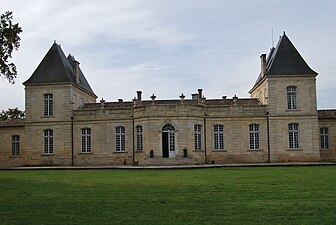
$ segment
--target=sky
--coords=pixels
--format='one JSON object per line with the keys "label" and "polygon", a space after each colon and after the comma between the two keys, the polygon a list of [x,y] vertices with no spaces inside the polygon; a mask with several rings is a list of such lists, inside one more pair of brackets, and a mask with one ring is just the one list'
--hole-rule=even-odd
{"label": "sky", "polygon": [[138,90],[143,91],[143,99],[149,99],[153,93],[159,99],[178,99],[182,92],[188,98],[201,87],[206,99],[237,96],[241,98],[251,97],[248,92],[254,84],[260,71],[260,54],[269,52],[270,48],[277,43],[284,31],[311,68],[320,74],[317,77],[317,96],[319,109],[336,108],[336,41],[336,1],[330,0],[201,0],[74,0],[31,0],[27,1],[17,0],[0,0],[0,15],[9,10],[13,12],[14,22],[19,24],[23,29],[19,51],[13,53],[12,61],[17,65],[18,74],[15,85],[11,84],[6,80],[0,77],[0,110],[17,107],[24,111],[24,87],[22,83],[30,77],[54,42],[60,43],[65,55],[72,54],[79,62],[83,72],[99,100],[114,101],[121,99],[128,101],[135,97]]}

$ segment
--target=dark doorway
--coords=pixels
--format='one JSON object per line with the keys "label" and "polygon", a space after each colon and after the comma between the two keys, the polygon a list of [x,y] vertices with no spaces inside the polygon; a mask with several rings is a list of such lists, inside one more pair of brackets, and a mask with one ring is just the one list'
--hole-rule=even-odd
{"label": "dark doorway", "polygon": [[162,135],[162,152],[163,158],[169,158],[169,147],[168,136],[168,132],[163,132]]}

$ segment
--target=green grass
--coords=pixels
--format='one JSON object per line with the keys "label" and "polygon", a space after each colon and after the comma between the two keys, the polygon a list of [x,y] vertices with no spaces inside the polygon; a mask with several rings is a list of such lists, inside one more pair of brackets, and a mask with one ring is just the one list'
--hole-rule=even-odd
{"label": "green grass", "polygon": [[197,169],[185,170],[69,170],[27,171],[0,171],[0,225],[7,225],[26,224],[31,225],[46,224],[91,224],[142,224],[146,225],[153,224],[275,224],[336,224],[336,167],[330,166],[322,167],[274,167],[240,168]]}

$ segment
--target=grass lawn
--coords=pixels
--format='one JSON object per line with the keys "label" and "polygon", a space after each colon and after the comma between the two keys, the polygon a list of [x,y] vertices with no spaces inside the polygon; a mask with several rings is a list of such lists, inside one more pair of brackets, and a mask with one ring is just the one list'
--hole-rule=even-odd
{"label": "grass lawn", "polygon": [[295,224],[336,224],[336,167],[330,166],[313,167],[268,167],[246,168],[226,168],[175,170],[75,170],[21,171],[0,171],[0,225],[6,225],[27,224],[25,225],[70,224],[92,225],[97,224],[148,224],[196,224]]}

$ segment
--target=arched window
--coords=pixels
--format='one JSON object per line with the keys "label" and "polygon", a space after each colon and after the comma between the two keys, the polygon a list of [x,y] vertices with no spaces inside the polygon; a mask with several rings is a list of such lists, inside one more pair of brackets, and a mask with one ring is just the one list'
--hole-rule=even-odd
{"label": "arched window", "polygon": [[143,151],[143,130],[141,125],[137,125],[136,128],[136,150],[139,151]]}
{"label": "arched window", "polygon": [[44,116],[52,116],[53,114],[53,95],[48,93],[49,94],[44,94]]}
{"label": "arched window", "polygon": [[215,125],[214,126],[214,149],[217,150],[221,151],[224,150],[224,126],[219,124]]}
{"label": "arched window", "polygon": [[44,130],[44,154],[52,154],[54,153],[53,148],[53,130],[49,129],[45,129],[47,130]]}
{"label": "arched window", "polygon": [[257,124],[250,124],[249,126],[249,130],[250,146],[250,150],[259,150],[260,148],[259,139],[260,141],[259,134],[259,125]]}
{"label": "arched window", "polygon": [[175,130],[174,126],[170,124],[167,124],[163,126],[162,131],[175,131]]}
{"label": "arched window", "polygon": [[202,125],[197,124],[195,125],[194,126],[194,149],[195,151],[199,151],[202,150]]}
{"label": "arched window", "polygon": [[297,87],[295,86],[288,86],[287,89],[287,101],[288,109],[295,110],[293,109],[297,109]]}
{"label": "arched window", "polygon": [[298,149],[299,147],[299,124],[297,123],[290,123],[292,124],[288,124],[289,140],[289,148],[292,149]]}
{"label": "arched window", "polygon": [[121,126],[117,126],[119,127],[116,127],[116,151],[119,152],[125,151],[125,127]]}
{"label": "arched window", "polygon": [[324,127],[322,128],[320,128],[320,143],[321,149],[328,149],[329,147],[329,133],[328,128]]}
{"label": "arched window", "polygon": [[89,128],[82,128],[81,131],[81,152],[84,153],[90,153],[91,151],[91,129]]}

